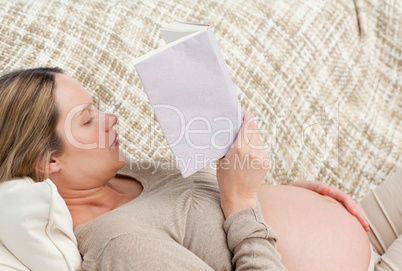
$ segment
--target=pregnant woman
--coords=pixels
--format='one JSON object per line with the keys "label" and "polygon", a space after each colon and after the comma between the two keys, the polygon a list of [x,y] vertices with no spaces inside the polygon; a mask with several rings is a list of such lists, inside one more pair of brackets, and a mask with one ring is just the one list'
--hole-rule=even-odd
{"label": "pregnant woman", "polygon": [[[245,112],[242,128],[235,143],[226,155],[218,161],[216,170],[204,169],[183,180],[173,160],[164,159],[125,161],[114,127],[118,119],[115,115],[98,112],[93,108],[91,96],[80,84],[57,68],[39,68],[12,72],[0,77],[0,182],[6,181],[15,177],[28,176],[39,182],[48,177],[54,182],[67,205],[71,214],[85,270],[286,270],[354,270],[367,270],[370,262],[370,245],[364,229],[368,226],[355,206],[339,191],[332,187],[331,197],[320,195],[328,192],[329,187],[322,187],[320,183],[298,182],[291,186],[260,186],[268,170],[265,150],[251,148],[262,144],[257,133],[249,134],[257,129],[250,113]],[[345,207],[334,198],[339,198],[356,216],[351,215]],[[236,161],[251,161],[244,166],[236,165]]]}

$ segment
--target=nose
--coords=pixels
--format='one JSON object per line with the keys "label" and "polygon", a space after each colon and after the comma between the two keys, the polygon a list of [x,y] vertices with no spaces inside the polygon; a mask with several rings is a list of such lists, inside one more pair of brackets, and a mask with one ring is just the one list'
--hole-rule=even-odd
{"label": "nose", "polygon": [[105,131],[108,132],[116,125],[118,119],[116,115],[108,113],[105,113],[105,117],[106,121],[105,126]]}

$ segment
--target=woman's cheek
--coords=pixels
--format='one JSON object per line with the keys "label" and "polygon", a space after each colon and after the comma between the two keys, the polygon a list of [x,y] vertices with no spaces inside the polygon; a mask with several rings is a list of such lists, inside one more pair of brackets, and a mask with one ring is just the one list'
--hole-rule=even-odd
{"label": "woman's cheek", "polygon": [[99,136],[97,132],[85,131],[76,131],[69,137],[67,137],[67,139],[72,146],[79,149],[89,150],[101,147],[102,144],[98,144],[99,140]]}

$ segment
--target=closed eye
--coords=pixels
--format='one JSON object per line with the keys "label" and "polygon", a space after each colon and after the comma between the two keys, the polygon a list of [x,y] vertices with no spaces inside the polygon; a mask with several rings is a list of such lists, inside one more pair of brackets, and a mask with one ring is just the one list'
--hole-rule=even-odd
{"label": "closed eye", "polygon": [[90,125],[94,119],[94,117],[90,117],[90,118],[86,123],[85,121],[84,125]]}

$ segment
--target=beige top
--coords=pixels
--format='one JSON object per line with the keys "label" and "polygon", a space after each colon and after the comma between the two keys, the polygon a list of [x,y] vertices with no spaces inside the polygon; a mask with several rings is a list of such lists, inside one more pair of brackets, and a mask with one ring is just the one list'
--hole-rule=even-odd
{"label": "beige top", "polygon": [[130,176],[141,182],[144,188],[142,194],[130,202],[77,227],[75,231],[79,244],[79,249],[84,258],[83,269],[88,270],[202,270],[284,270],[279,253],[275,250],[276,234],[264,221],[260,207],[244,209],[231,215],[225,220],[220,205],[219,192],[214,169],[208,168],[200,171],[185,179],[181,175],[174,161],[165,159],[141,160],[126,165],[119,173]]}

